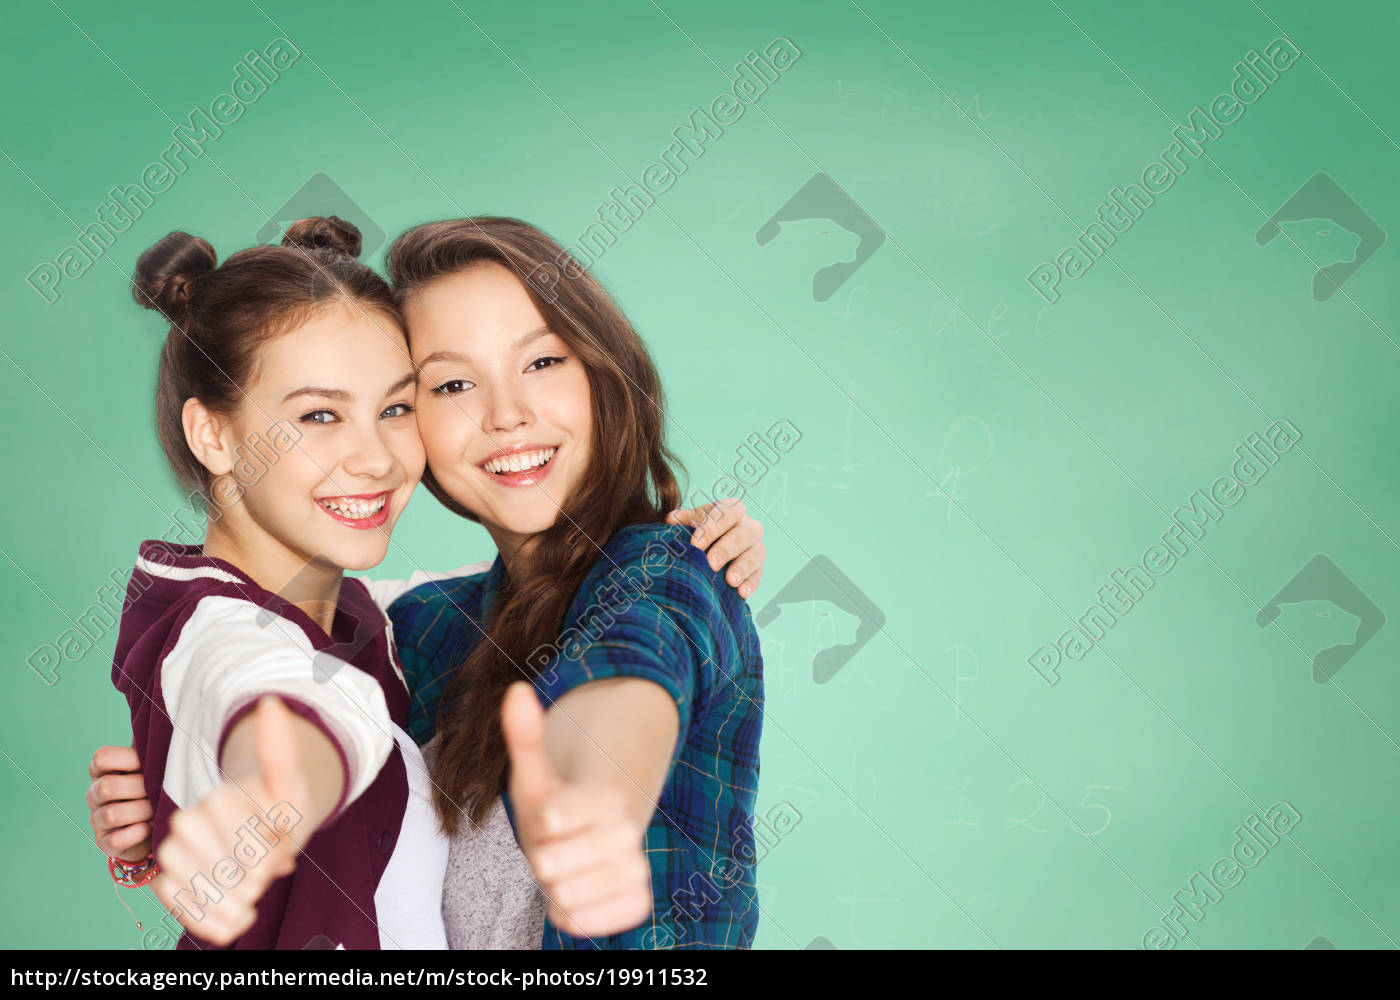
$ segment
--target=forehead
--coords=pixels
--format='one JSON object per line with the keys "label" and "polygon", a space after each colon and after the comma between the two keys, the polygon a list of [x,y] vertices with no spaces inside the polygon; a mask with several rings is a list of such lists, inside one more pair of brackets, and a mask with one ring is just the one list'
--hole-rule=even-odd
{"label": "forehead", "polygon": [[371,394],[381,394],[386,386],[411,369],[405,337],[396,320],[381,311],[345,304],[333,304],[317,311],[305,322],[261,345],[254,374],[254,386],[273,395],[309,384]]}
{"label": "forehead", "polygon": [[466,270],[434,279],[411,296],[405,307],[414,355],[420,357],[438,350],[473,347],[479,349],[494,343],[509,345],[520,333],[547,325],[516,272],[496,262],[484,262]]}

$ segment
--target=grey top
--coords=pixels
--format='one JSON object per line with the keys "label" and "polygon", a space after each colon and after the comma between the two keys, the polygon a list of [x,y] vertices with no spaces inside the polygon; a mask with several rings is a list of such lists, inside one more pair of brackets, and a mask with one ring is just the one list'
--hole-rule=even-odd
{"label": "grey top", "polygon": [[[547,904],[515,837],[503,804],[499,796],[487,817],[478,827],[465,820],[451,839],[441,905],[449,949],[485,949],[540,950]],[[430,769],[439,745],[436,737],[422,748]]]}

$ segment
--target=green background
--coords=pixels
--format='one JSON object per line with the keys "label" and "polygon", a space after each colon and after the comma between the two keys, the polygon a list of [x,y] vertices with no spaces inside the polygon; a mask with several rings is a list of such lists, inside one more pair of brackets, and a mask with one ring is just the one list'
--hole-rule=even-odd
{"label": "green background", "polygon": [[[1355,240],[1325,223],[1299,223],[1261,250],[1254,232],[1313,173],[1326,170],[1378,223],[1400,236],[1400,119],[1392,58],[1400,11],[1387,3],[1182,3],[1151,9],[1111,2],[960,4],[664,1],[614,4],[346,3],[111,4],[69,0],[9,7],[3,82],[5,353],[4,659],[9,679],[0,707],[7,886],[0,941],[9,947],[140,947],[141,936],[114,896],[82,802],[92,748],[129,739],[125,703],[110,685],[111,633],[49,686],[24,664],[32,649],[59,636],[181,503],[155,440],[150,402],[162,326],[130,302],[127,275],[141,250],[176,227],[206,235],[223,256],[252,243],[257,229],[314,173],[326,171],[390,236],[422,220],[478,213],[518,215],[571,242],[612,190],[656,160],[697,106],[709,107],[744,54],[786,36],[803,54],[594,267],[653,348],[669,393],[671,439],[700,488],[733,464],[744,438],[784,417],[804,436],[745,498],[767,529],[770,559],[755,611],[817,554],[826,554],[886,616],[883,629],[827,684],[813,680],[814,653],[855,634],[855,619],[820,601],[790,606],[762,631],[768,680],[760,811],[785,801],[803,817],[759,865],[760,947],[917,947],[1137,947],[1190,878],[1230,851],[1238,824],[1284,799],[1303,816],[1295,831],[1195,922],[1183,947],[1395,947],[1400,935],[1400,635],[1396,239],[1324,304],[1310,295],[1315,267],[1349,255]],[[171,127],[227,89],[239,59],[282,34],[304,53],[87,272],[47,305],[24,278],[70,243],[114,186],[132,184],[170,143]],[[1168,528],[1167,514],[1232,467],[1236,445],[1278,418],[1292,421],[1303,437],[1087,655],[1049,687],[1026,663]],[[1188,114],[1231,86],[1236,62],[1287,32],[1304,54],[1049,308],[1025,277],[1075,238],[1113,187],[1138,180]],[[1355,626],[1328,605],[1286,607],[1278,626],[1257,628],[1254,613],[1316,553],[1327,553],[1392,619],[1327,685],[1313,683],[1310,656]],[[812,300],[812,271],[847,255],[855,240],[826,223],[801,222],[761,248],[754,232],[815,172],[828,172],[889,235],[883,247],[826,303]],[[401,524],[383,576],[489,558],[489,539],[421,494]],[[160,912],[145,892],[123,894],[146,921]]]}

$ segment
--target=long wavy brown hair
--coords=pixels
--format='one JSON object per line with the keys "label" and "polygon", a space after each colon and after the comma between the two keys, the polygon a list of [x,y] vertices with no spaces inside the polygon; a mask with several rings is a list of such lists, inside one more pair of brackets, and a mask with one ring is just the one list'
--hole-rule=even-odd
{"label": "long wavy brown hair", "polygon": [[[551,527],[527,540],[530,550],[528,575],[507,577],[484,626],[485,634],[462,665],[440,703],[437,727],[441,742],[433,768],[435,806],[444,829],[455,834],[463,809],[474,824],[482,821],[506,786],[508,763],[499,715],[507,685],[519,679],[535,680],[545,663],[532,661],[531,653],[558,640],[567,610],[607,541],[624,525],[664,521],[665,512],[678,506],[680,493],[673,467],[680,466],[665,444],[662,391],[655,367],[636,331],[599,283],[579,267],[555,241],[534,226],[512,218],[477,217],[428,223],[409,230],[396,240],[388,252],[388,269],[400,306],[431,281],[490,261],[504,265],[516,274],[550,329],[563,339],[585,368],[590,389],[592,416],[592,455],[575,494],[561,499],[562,512]],[[446,492],[429,469],[422,479],[432,494],[453,512],[475,521],[479,518]]]}

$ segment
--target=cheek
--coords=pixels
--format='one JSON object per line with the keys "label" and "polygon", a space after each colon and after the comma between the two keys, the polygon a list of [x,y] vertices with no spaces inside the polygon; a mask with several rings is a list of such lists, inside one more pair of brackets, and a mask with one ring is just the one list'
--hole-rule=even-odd
{"label": "cheek", "polygon": [[266,473],[268,484],[280,492],[306,494],[313,492],[327,478],[327,470],[335,468],[330,455],[322,455],[313,447],[307,445],[304,437],[302,447],[289,452],[281,457]]}
{"label": "cheek", "polygon": [[591,450],[592,418],[591,395],[587,378],[581,375],[570,388],[569,392],[561,394],[561,401],[565,402],[567,409],[566,423],[562,425],[568,428],[578,444],[583,446],[580,450],[586,455]]}
{"label": "cheek", "polygon": [[314,495],[319,484],[326,480],[308,436],[302,438],[298,446],[279,456],[275,462],[263,468],[260,475],[239,478],[244,490],[244,495],[251,507],[275,515],[284,515],[297,509],[300,502]]}
{"label": "cheek", "polygon": [[440,405],[431,405],[418,411],[418,431],[426,464],[433,467],[439,478],[453,476],[455,467],[460,463],[469,436],[465,426],[467,422],[461,413],[453,409],[449,412],[442,412],[445,408]]}
{"label": "cheek", "polygon": [[390,446],[397,461],[404,470],[408,482],[415,483],[421,478],[425,465],[425,447],[416,425],[411,425],[394,433]]}

